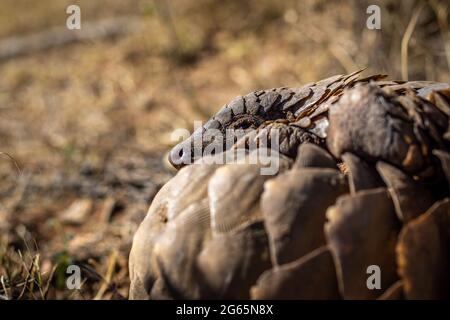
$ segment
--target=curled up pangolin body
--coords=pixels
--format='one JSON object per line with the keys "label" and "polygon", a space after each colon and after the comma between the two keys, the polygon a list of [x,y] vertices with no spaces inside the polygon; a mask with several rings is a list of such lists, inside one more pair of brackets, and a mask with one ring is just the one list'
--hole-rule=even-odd
{"label": "curled up pangolin body", "polygon": [[[423,81],[389,81],[382,74],[363,78],[356,72],[349,75],[340,75],[297,88],[280,88],[258,91],[233,99],[189,138],[171,150],[169,161],[182,170],[159,191],[135,236],[130,256],[131,299],[194,299],[217,298],[290,299],[420,299],[448,298],[450,294],[450,133],[449,128],[450,106],[450,88],[447,84]],[[224,133],[228,129],[241,129],[245,134],[233,143],[207,134],[213,129]],[[367,287],[367,271],[372,265],[381,269],[381,286],[372,290]],[[215,163],[207,160],[229,154],[236,150],[246,150],[238,163]],[[277,157],[280,169],[273,175],[261,175],[260,168],[272,157]],[[275,130],[280,135],[276,145],[278,153],[265,153],[262,160],[258,151],[273,148],[269,134]],[[211,144],[220,145],[224,153],[206,155],[202,152]],[[193,159],[196,150],[202,157]],[[193,143],[201,135],[201,144]],[[251,144],[258,146],[256,150],[249,148]]]}

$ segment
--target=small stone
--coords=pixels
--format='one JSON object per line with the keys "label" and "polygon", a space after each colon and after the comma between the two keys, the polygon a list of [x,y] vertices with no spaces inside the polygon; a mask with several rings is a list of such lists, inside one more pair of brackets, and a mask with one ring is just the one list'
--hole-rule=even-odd
{"label": "small stone", "polygon": [[79,199],[74,201],[67,209],[62,212],[61,217],[61,222],[68,224],[80,225],[86,222],[87,219],[93,208],[93,203],[92,199],[87,198],[85,199]]}

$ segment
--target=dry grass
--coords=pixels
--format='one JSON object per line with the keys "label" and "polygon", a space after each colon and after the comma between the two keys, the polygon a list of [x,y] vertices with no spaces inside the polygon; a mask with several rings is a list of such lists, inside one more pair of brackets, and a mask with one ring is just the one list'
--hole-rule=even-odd
{"label": "dry grass", "polygon": [[[418,1],[378,1],[382,7],[382,30],[374,31],[365,28],[365,10],[371,1],[273,1],[265,0],[237,1],[185,0],[169,1],[40,1],[4,0],[0,14],[0,38],[28,34],[66,23],[65,7],[68,2],[81,4],[83,21],[133,15],[142,23],[142,30],[123,37],[75,44],[0,62],[0,151],[13,157],[21,169],[8,157],[0,156],[0,278],[0,295],[7,298],[38,299],[119,299],[127,297],[128,283],[127,258],[133,235],[152,198],[162,184],[173,174],[164,164],[163,155],[174,142],[169,139],[172,129],[183,127],[191,128],[194,120],[202,120],[236,95],[263,87],[294,86],[365,66],[369,67],[367,72],[385,72],[396,78],[401,78],[401,42]],[[408,36],[408,78],[450,82],[444,38],[448,36],[448,14],[441,13],[449,8],[446,1],[433,1],[433,6],[425,4],[414,28]],[[82,265],[84,282],[81,290],[72,291],[65,288],[65,268],[70,264]],[[71,205],[86,210],[69,219]]]}

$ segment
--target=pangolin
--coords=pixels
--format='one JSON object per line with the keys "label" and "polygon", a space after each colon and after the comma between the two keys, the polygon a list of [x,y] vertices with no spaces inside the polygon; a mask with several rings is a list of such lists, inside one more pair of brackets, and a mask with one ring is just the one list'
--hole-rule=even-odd
{"label": "pangolin", "polygon": [[[188,138],[173,148],[168,159],[180,170],[156,195],[144,220],[135,235],[130,256],[130,299],[249,299],[437,299],[450,297],[450,88],[449,84],[426,81],[393,81],[380,74],[361,78],[361,70],[351,74],[335,76],[296,88],[279,88],[257,91],[235,98]],[[262,175],[260,169],[275,158],[278,162],[278,171],[271,175]],[[210,159],[224,159],[237,150],[244,150],[238,162],[215,162]],[[226,129],[243,130],[243,136],[231,142],[225,138]],[[204,153],[211,144],[222,147],[223,153]],[[379,282],[371,283],[370,274],[381,270]],[[213,138],[207,133],[213,129],[224,134]],[[279,134],[277,143],[272,143],[270,134],[275,131]],[[201,143],[193,143],[201,135]]]}

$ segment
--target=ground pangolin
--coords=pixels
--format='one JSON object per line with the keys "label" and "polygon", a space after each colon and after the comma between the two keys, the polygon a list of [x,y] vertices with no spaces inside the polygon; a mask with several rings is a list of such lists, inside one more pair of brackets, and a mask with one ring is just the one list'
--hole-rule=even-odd
{"label": "ground pangolin", "polygon": [[[131,299],[200,299],[220,298],[290,299],[429,299],[450,297],[450,86],[442,83],[419,81],[410,82],[385,80],[383,74],[362,78],[359,71],[352,74],[336,76],[297,88],[280,88],[258,91],[233,99],[189,138],[175,147],[170,154],[170,161],[181,170],[157,194],[135,236],[130,256]],[[243,129],[244,135],[231,143],[225,138],[209,138],[208,133],[212,128],[224,133],[226,129]],[[276,174],[263,175],[260,170],[276,159],[278,165]],[[203,153],[212,144],[223,147],[224,153]],[[215,163],[237,153],[241,151],[233,163]],[[276,145],[269,136],[274,130],[279,134]],[[371,284],[370,276],[378,270],[381,276]],[[193,144],[194,137],[204,137],[200,144]],[[194,151],[200,151],[201,158],[192,160]]]}

